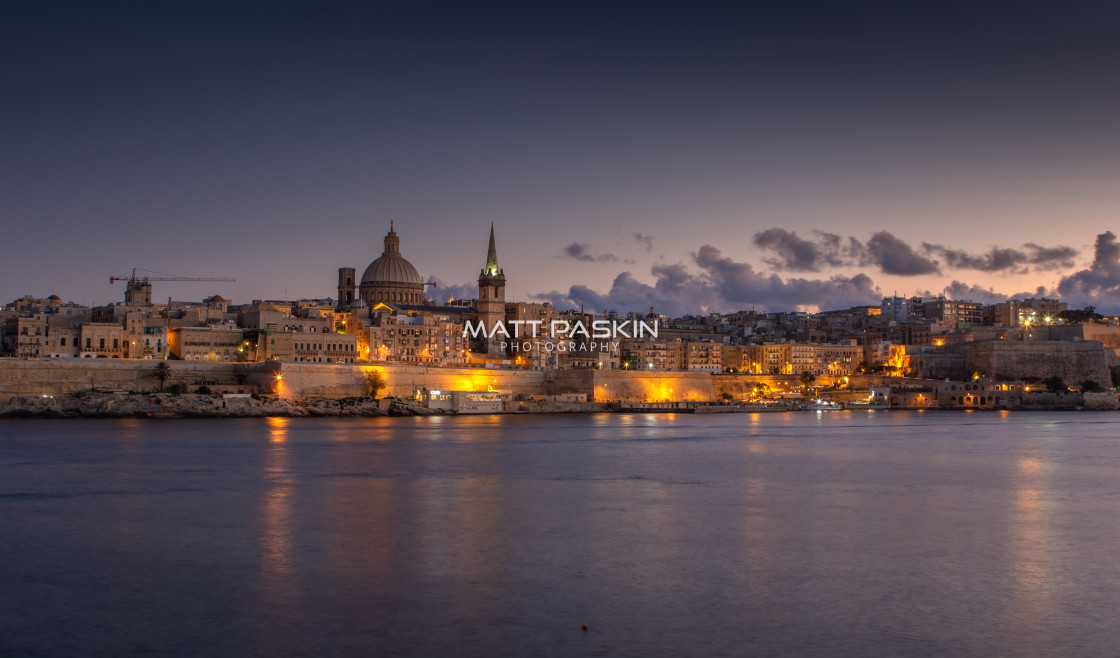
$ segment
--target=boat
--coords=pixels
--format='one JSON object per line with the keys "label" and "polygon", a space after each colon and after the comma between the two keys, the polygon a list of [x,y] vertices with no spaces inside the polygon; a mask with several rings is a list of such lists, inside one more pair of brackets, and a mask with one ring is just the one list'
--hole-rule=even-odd
{"label": "boat", "polygon": [[832,411],[843,410],[844,408],[843,404],[825,400],[817,399],[812,402],[804,406],[804,410],[815,411]]}

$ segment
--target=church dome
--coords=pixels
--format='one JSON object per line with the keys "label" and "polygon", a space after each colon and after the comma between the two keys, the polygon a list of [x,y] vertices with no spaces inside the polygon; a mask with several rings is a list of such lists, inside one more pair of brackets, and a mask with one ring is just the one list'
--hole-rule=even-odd
{"label": "church dome", "polygon": [[400,241],[392,225],[384,240],[384,250],[382,255],[371,263],[365,270],[361,279],[361,285],[382,284],[401,284],[418,285],[423,287],[424,283],[415,267],[400,254]]}
{"label": "church dome", "polygon": [[390,230],[384,240],[384,252],[366,268],[362,276],[359,287],[360,297],[371,307],[381,303],[422,305],[425,285],[415,267],[400,254],[400,241],[391,224]]}
{"label": "church dome", "polygon": [[415,267],[398,253],[391,253],[387,252],[372,262],[366,269],[361,279],[361,284],[367,285],[372,284],[397,283],[423,285],[423,281]]}

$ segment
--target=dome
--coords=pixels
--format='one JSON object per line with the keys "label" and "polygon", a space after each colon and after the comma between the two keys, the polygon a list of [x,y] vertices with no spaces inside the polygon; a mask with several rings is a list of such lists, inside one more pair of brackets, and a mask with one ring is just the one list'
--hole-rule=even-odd
{"label": "dome", "polygon": [[372,284],[403,284],[411,286],[419,286],[422,291],[424,283],[414,266],[401,255],[399,247],[400,242],[391,222],[391,228],[384,240],[384,250],[381,256],[368,265],[361,279],[361,286],[368,286]]}
{"label": "dome", "polygon": [[413,284],[423,286],[424,282],[415,267],[398,253],[387,252],[372,262],[366,269],[361,278],[361,285],[390,283],[399,284]]}

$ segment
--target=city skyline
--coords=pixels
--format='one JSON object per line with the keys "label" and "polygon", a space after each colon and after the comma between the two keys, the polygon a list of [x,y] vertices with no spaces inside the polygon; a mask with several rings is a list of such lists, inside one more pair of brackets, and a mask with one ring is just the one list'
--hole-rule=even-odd
{"label": "city skyline", "polygon": [[1109,33],[1118,9],[1075,4],[1048,11],[1021,6],[1013,13],[965,5],[912,8],[820,4],[807,9],[705,8],[684,12],[488,7],[434,11],[350,7],[235,9],[19,8],[4,27],[5,85],[16,100],[0,110],[8,127],[0,189],[7,236],[0,285],[4,303],[26,294],[102,304],[122,298],[106,279],[138,267],[188,276],[238,278],[237,284],[167,286],[155,295],[195,299],[217,292],[231,299],[333,297],[336,267],[362,267],[378,255],[390,220],[395,220],[404,252],[426,278],[469,291],[493,221],[512,299],[674,314],[747,308],[837,308],[892,295],[939,294],[985,302],[1001,297],[1061,293],[1073,308],[1092,303],[1109,312],[1120,311],[1120,250],[1114,237],[1120,138],[1110,127],[1120,102],[1111,78],[1120,50]]}

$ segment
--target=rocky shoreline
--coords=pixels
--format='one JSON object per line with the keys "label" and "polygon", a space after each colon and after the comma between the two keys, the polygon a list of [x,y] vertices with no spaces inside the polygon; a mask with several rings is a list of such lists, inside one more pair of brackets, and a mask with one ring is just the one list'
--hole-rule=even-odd
{"label": "rocky shoreline", "polygon": [[155,394],[86,394],[79,396],[33,396],[17,397],[0,404],[0,418],[173,418],[196,417],[237,418],[273,417],[356,417],[445,415],[449,412],[422,407],[397,398],[378,400],[367,398],[288,400],[272,397],[224,397],[220,395],[178,394],[159,393]]}

